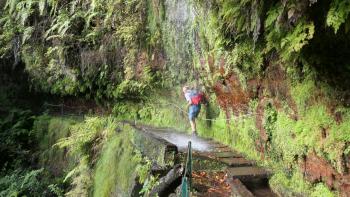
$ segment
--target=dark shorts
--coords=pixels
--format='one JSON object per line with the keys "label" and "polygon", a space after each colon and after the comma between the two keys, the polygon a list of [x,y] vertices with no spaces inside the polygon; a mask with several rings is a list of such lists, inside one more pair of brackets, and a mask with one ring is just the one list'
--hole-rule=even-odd
{"label": "dark shorts", "polygon": [[189,108],[189,110],[188,115],[190,120],[193,120],[198,117],[198,115],[200,111],[201,107],[200,105],[191,105]]}

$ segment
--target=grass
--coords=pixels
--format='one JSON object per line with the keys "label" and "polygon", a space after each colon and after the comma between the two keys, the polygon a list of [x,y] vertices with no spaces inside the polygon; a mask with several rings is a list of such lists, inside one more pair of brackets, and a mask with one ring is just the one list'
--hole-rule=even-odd
{"label": "grass", "polygon": [[[295,196],[299,196],[322,197],[332,197],[339,196],[335,193],[329,190],[323,183],[319,183],[314,186],[303,179],[303,175],[299,172],[295,172],[289,176],[288,176],[284,173],[279,172],[279,173],[274,174],[269,181],[271,185],[275,192],[283,196],[290,197]],[[284,189],[288,187],[288,190]]]}
{"label": "grass", "polygon": [[[306,196],[310,195],[310,192],[311,184],[303,180],[302,174],[296,172],[288,176],[284,173],[279,172],[279,173],[274,174],[269,181],[270,184],[275,191],[276,193],[280,193],[283,196],[298,196],[296,195]],[[288,190],[284,189],[288,187]]]}

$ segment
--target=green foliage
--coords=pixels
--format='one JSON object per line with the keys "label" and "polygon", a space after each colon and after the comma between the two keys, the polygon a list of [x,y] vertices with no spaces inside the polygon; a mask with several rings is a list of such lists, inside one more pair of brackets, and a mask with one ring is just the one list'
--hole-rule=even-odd
{"label": "green foliage", "polygon": [[299,111],[302,112],[306,109],[308,101],[312,96],[312,95],[315,91],[316,90],[315,83],[312,79],[305,79],[303,83],[299,83],[294,86],[291,91],[292,96],[296,103]]}
{"label": "green foliage", "polygon": [[132,143],[133,137],[133,133],[131,127],[124,127],[122,132],[118,134],[112,138],[106,143],[102,149],[102,153],[101,157],[97,163],[96,170],[94,178],[94,196],[108,196],[115,195],[130,196],[132,187],[135,183],[136,177],[138,175],[137,170],[141,164],[142,158],[141,154],[136,151]]}
{"label": "green foliage", "polygon": [[257,76],[261,75],[261,68],[263,65],[263,55],[258,51],[262,51],[259,49],[255,49],[254,43],[247,41],[235,46],[231,53],[227,56],[228,62],[225,66],[225,70],[226,72],[230,72],[243,73],[243,75],[246,79],[250,79]]}
{"label": "green foliage", "polygon": [[[141,165],[138,165],[136,170],[139,177],[139,182],[142,184],[146,182],[144,181],[147,181],[148,176],[149,178],[151,168],[152,166],[152,161],[151,161],[146,158],[145,159]],[[137,153],[140,154],[142,153]]]}
{"label": "green foliage", "polygon": [[[304,145],[299,143],[294,139],[293,139],[295,135],[293,131],[294,131],[296,122],[291,119],[290,118],[287,114],[280,112],[279,111],[277,118],[276,127],[272,135],[272,146],[275,148],[272,150],[276,152],[274,153],[270,153],[275,155],[275,161],[280,160],[286,165],[284,166],[289,166],[289,167],[293,166],[296,161],[296,156],[305,154],[306,150],[307,149],[303,146]],[[278,160],[278,156],[280,157]]]}
{"label": "green foliage", "polygon": [[[185,107],[185,100],[183,95],[179,94],[180,90],[180,87],[173,87],[172,91],[163,89],[163,91],[153,92],[153,95],[149,96],[146,101],[140,102],[120,102],[115,104],[112,111],[116,118],[122,120],[130,120],[140,122],[147,124],[151,124],[157,126],[170,126],[178,128],[180,130],[184,130],[189,128],[189,123],[187,119],[187,113]],[[181,124],[178,123],[181,122]]]}
{"label": "green foliage", "polygon": [[[133,132],[131,126],[124,126],[119,129],[120,125],[115,118],[109,117],[87,117],[82,123],[68,122],[65,123],[70,133],[68,137],[61,138],[57,144],[60,148],[68,148],[71,155],[78,158],[73,169],[68,172],[64,181],[70,183],[72,187],[65,195],[68,196],[86,196],[92,194],[95,196],[106,196],[123,194],[123,196],[130,196],[132,185],[137,183],[134,182],[138,176],[142,183],[148,180],[150,165],[149,161],[146,165],[141,161],[146,161],[136,149],[133,143]],[[52,119],[50,123],[51,130],[56,134],[56,121],[63,121]],[[65,126],[60,126],[59,130],[64,132],[66,130]],[[149,190],[145,188],[145,193]],[[43,125],[38,122],[37,125]]]}
{"label": "green foliage", "polygon": [[[146,69],[139,74],[139,69],[147,66],[148,58],[141,61],[140,57],[144,46],[144,41],[146,1],[125,0],[116,2],[109,0],[93,0],[89,3],[76,1],[66,3],[53,0],[47,2],[40,0],[26,1],[8,0],[0,17],[1,30],[0,37],[1,55],[6,56],[13,52],[25,62],[26,69],[32,78],[33,86],[38,90],[61,95],[78,95],[93,98],[99,101],[103,99],[117,99],[124,98],[130,91],[142,97],[152,84],[149,78],[155,74],[155,69]],[[126,78],[126,83],[120,84]],[[128,90],[126,86],[132,86]]]}
{"label": "green foliage", "polygon": [[89,194],[92,188],[93,182],[93,170],[91,165],[94,165],[99,155],[101,147],[112,135],[115,131],[117,125],[116,120],[110,117],[101,118],[95,117],[87,117],[84,122],[76,124],[70,127],[70,134],[68,137],[60,139],[57,144],[60,148],[68,148],[70,154],[78,157],[79,159],[76,164],[76,167],[67,174],[65,181],[70,180],[73,187],[67,192],[66,196],[85,196]]}
{"label": "green foliage", "polygon": [[1,177],[0,180],[0,196],[28,196],[26,195],[35,196],[41,196],[46,193],[49,194],[48,191],[45,191],[47,186],[44,184],[47,184],[42,181],[41,177],[43,174],[43,169],[38,169],[40,170],[24,171],[15,171],[10,174]]}
{"label": "green foliage", "polygon": [[[279,170],[288,169],[292,174],[277,173],[271,180],[271,185],[291,188],[294,192],[317,196],[323,194],[332,196],[324,185],[318,184],[315,188],[302,180],[301,174],[296,173],[298,159],[312,151],[325,158],[340,172],[339,161],[342,155],[348,155],[350,148],[346,145],[350,139],[350,117],[348,108],[336,105],[329,111],[329,100],[322,97],[333,99],[324,84],[315,82],[317,78],[308,73],[315,68],[328,68],[325,73],[334,68],[345,67],[341,72],[348,69],[347,60],[338,62],[341,57],[327,56],[328,51],[320,53],[316,50],[320,42],[329,49],[339,47],[337,43],[347,41],[349,24],[349,2],[337,0],[327,3],[297,0],[292,1],[224,0],[195,1],[191,4],[158,0],[91,0],[87,1],[27,0],[7,0],[3,11],[0,15],[0,55],[7,58],[12,53],[24,63],[32,81],[34,89],[64,96],[69,95],[81,96],[99,101],[118,100],[112,112],[119,118],[151,123],[158,126],[180,126],[183,130],[189,127],[184,103],[178,89],[171,86],[173,93],[155,94],[155,88],[165,84],[181,83],[192,79],[192,72],[197,73],[202,83],[211,89],[214,84],[225,83],[223,79],[233,73],[237,75],[244,89],[248,89],[249,80],[254,79],[258,82],[248,115],[237,114],[227,120],[228,109],[213,109],[217,104],[214,97],[208,108],[203,107],[198,121],[199,135],[214,138],[243,152],[253,159],[261,158],[256,148],[260,138],[254,114],[260,98],[272,96],[261,92],[269,91],[265,80],[272,65],[281,65],[281,71],[287,70],[287,75],[282,77],[286,84],[285,91],[291,91],[291,97],[281,101],[281,108],[270,105],[264,110],[263,127],[268,136],[266,163]],[[29,113],[15,112],[22,118],[9,117],[0,122],[2,155],[9,155],[6,166],[15,166],[23,162],[35,140],[42,139],[36,148],[44,151],[38,154],[42,163],[53,165],[51,160],[64,161],[64,148],[73,156],[80,159],[75,162],[76,167],[67,174],[66,182],[72,182],[72,189],[66,194],[71,196],[95,194],[105,196],[117,191],[116,185],[120,186],[120,191],[126,191],[132,177],[136,176],[134,170],[138,169],[141,181],[145,183],[144,194],[156,183],[156,177],[147,176],[148,166],[140,167],[137,163],[143,158],[131,148],[131,142],[120,138],[132,138],[127,134],[116,134],[117,124],[116,119],[91,117],[80,123],[70,120],[41,116],[35,120]],[[333,28],[339,36],[339,42],[333,41],[325,25]],[[330,111],[341,113],[342,121],[337,124]],[[50,189],[59,196],[59,188],[52,184]],[[128,167],[123,173],[118,170],[123,164]],[[297,118],[291,118],[291,110],[296,111]],[[344,44],[340,51],[346,51],[348,45]],[[323,132],[328,133],[326,139],[322,139]],[[346,31],[340,33],[343,25]],[[214,116],[207,115],[215,111]],[[209,117],[216,120],[204,120]],[[58,146],[51,147],[58,141]],[[214,59],[212,63],[205,60]],[[304,69],[299,74],[298,69]]]}
{"label": "green foliage", "polygon": [[149,196],[149,193],[151,190],[153,188],[157,185],[159,184],[158,179],[158,178],[152,175],[150,175],[145,181],[143,185],[143,187],[141,191],[140,190],[140,195],[147,196]]}
{"label": "green foliage", "polygon": [[78,122],[71,118],[63,118],[53,117],[46,115],[41,116],[37,117],[34,123],[32,131],[35,135],[36,139],[38,142],[39,160],[39,164],[49,171],[57,176],[63,176],[63,174],[66,170],[64,169],[69,169],[73,163],[73,158],[67,155],[64,149],[60,149],[56,146],[54,146],[59,140],[68,137],[70,132],[70,128]]}
{"label": "green foliage", "polygon": [[29,162],[28,158],[30,157],[32,147],[35,147],[36,141],[31,129],[33,125],[34,117],[30,110],[18,110],[14,109],[8,113],[6,117],[0,120],[0,152],[3,156],[1,164],[1,168],[9,168],[18,167]]}
{"label": "green foliage", "polygon": [[313,192],[311,193],[311,197],[321,197],[319,196],[326,197],[331,197],[340,196],[330,191],[324,184],[320,183],[318,184],[317,184]]}
{"label": "green foliage", "polygon": [[161,34],[162,29],[160,27],[162,24],[164,16],[164,8],[163,1],[159,0],[148,0],[147,3],[147,30],[149,35],[147,36],[148,40],[148,43],[152,48],[161,45],[162,37],[162,32]]}
{"label": "green foliage", "polygon": [[[338,0],[333,0],[330,8],[327,15],[327,21],[326,19],[327,26],[329,26],[333,27],[335,33],[337,33],[341,25],[348,21],[348,17],[350,12],[350,3],[346,1]],[[348,23],[346,23],[346,27],[347,31],[349,30],[349,26]]]}
{"label": "green foliage", "polygon": [[104,141],[110,137],[113,133],[117,127],[117,123],[115,119],[111,117],[102,118],[96,117],[87,117],[82,123],[76,124],[71,127],[70,131],[70,135],[66,138],[60,139],[57,145],[62,148],[69,147],[72,153],[80,153],[84,155],[89,153],[92,147],[100,145],[99,142]]}
{"label": "green foliage", "polygon": [[256,42],[260,33],[261,23],[261,16],[264,2],[262,1],[250,0],[252,1],[240,0],[230,1],[221,1],[219,5],[220,7],[218,17],[223,21],[222,26],[220,26],[221,31],[226,35],[233,34],[236,40],[244,36],[248,35],[252,36],[254,41]]}
{"label": "green foliage", "polygon": [[314,28],[315,28],[313,23],[306,23],[300,22],[291,33],[287,34],[287,36],[282,39],[280,44],[281,48],[287,52],[287,53],[298,52],[308,43],[308,41],[312,39],[314,34]]}
{"label": "green foliage", "polygon": [[349,132],[350,124],[350,111],[347,109],[342,108],[336,111],[341,112],[343,116],[343,120],[342,123],[335,125],[332,129],[331,133],[331,137],[334,138],[335,141],[348,142],[350,141],[350,130]]}
{"label": "green foliage", "polygon": [[139,106],[134,103],[131,102],[121,103],[122,102],[115,104],[112,111],[115,116],[121,119],[123,119],[134,120],[138,118],[138,114]]}
{"label": "green foliage", "polygon": [[[270,185],[274,188],[275,192],[280,194],[281,195],[290,197],[292,196],[305,195],[309,195],[310,187],[312,185],[303,180],[302,174],[298,173],[290,174],[292,175],[288,176],[284,173],[279,172],[273,175],[269,181]],[[285,188],[290,188],[286,190]]]}
{"label": "green foliage", "polygon": [[234,143],[229,143],[230,145],[241,152],[245,154],[248,158],[256,160],[260,157],[259,153],[257,153],[255,146],[255,144],[258,139],[258,131],[254,126],[255,123],[253,118],[249,117],[244,118],[244,117],[241,119],[237,119],[235,123],[234,121],[232,127],[234,131],[234,135],[233,139]]}
{"label": "green foliage", "polygon": [[93,172],[90,166],[88,156],[84,155],[80,157],[79,156],[79,160],[76,165],[76,166],[73,170],[69,172],[65,178],[65,181],[71,180],[70,183],[71,187],[69,191],[65,193],[65,196],[73,197],[78,196],[87,196],[90,194],[91,188],[93,184],[92,179],[92,174]]}
{"label": "green foliage", "polygon": [[274,7],[268,11],[267,16],[265,23],[265,29],[267,30],[266,37],[266,46],[265,51],[268,52],[274,49],[279,52],[283,60],[289,60],[299,52],[304,46],[308,44],[308,41],[312,39],[315,31],[315,27],[313,22],[308,22],[304,19],[299,20],[295,27],[291,28],[286,28],[284,24],[281,24],[281,18],[284,14],[283,10],[283,6],[284,5],[280,4]]}
{"label": "green foliage", "polygon": [[[203,119],[208,117],[202,116],[206,114],[203,109],[201,113],[197,122],[198,126],[199,134],[204,137],[211,138],[226,144],[239,151],[245,154],[249,159],[259,160],[260,157],[255,148],[255,143],[258,138],[258,131],[255,126],[255,121],[253,117],[248,116],[244,115],[240,116],[234,116],[228,119],[225,114],[225,112],[219,109],[219,115],[210,117],[210,124],[208,125],[208,121]],[[256,104],[253,100],[250,104],[250,108],[255,108]]]}
{"label": "green foliage", "polygon": [[277,112],[273,107],[271,103],[270,103],[266,106],[265,110],[265,114],[264,119],[265,117],[263,124],[265,130],[268,136],[268,141],[271,140],[272,134],[275,129],[275,124],[277,120]]}
{"label": "green foliage", "polygon": [[[72,123],[70,120],[56,119],[46,115],[36,117],[28,110],[11,110],[7,116],[0,120],[1,141],[0,146],[1,154],[3,154],[1,166],[2,169],[0,183],[0,196],[25,196],[23,195],[38,196],[46,195],[53,196],[63,196],[63,190],[65,187],[60,177],[63,175],[63,171],[68,167],[68,158],[62,150],[52,147],[58,138],[65,137],[68,132],[68,125]],[[37,171],[36,168],[42,168]]]}

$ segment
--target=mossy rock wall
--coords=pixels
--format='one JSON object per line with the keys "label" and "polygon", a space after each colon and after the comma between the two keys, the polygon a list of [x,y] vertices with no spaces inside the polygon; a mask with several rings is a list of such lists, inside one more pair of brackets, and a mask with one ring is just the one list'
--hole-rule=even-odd
{"label": "mossy rock wall", "polygon": [[[188,17],[188,21],[192,21],[191,34],[184,38],[177,36],[191,44],[191,59],[193,63],[195,84],[203,86],[210,97],[213,105],[219,106],[220,110],[213,117],[203,114],[199,118],[199,133],[203,136],[213,138],[230,145],[278,172],[284,173],[286,179],[292,180],[284,186],[297,190],[298,180],[293,174],[306,174],[306,176],[297,176],[303,184],[307,184],[303,179],[316,183],[321,182],[342,195],[347,195],[346,182],[348,171],[347,156],[348,142],[347,138],[349,121],[348,81],[343,76],[349,76],[348,67],[349,61],[344,59],[348,52],[344,43],[349,43],[346,21],[349,13],[349,7],[339,1],[326,2],[300,1],[284,3],[279,1],[270,2],[250,1],[209,1],[187,1],[188,8],[193,10],[194,18]],[[306,195],[310,195],[327,187],[312,184],[307,186]],[[176,8],[165,14],[164,18],[183,19],[184,15],[177,15]],[[333,43],[339,43],[341,47],[337,50],[333,50]],[[162,31],[163,40],[168,34]],[[325,55],[324,51],[333,51]],[[179,23],[173,22],[174,28]],[[319,169],[316,164],[322,164]],[[338,60],[332,59],[339,56]]]}
{"label": "mossy rock wall", "polygon": [[[212,108],[199,117],[199,135],[213,138],[230,145],[278,172],[283,172],[286,179],[293,180],[294,174],[306,174],[307,176],[294,176],[310,181],[309,193],[324,191],[326,187],[314,184],[320,182],[341,195],[348,195],[349,155],[350,126],[349,67],[349,19],[350,7],[348,2],[339,0],[325,1],[311,1],[205,0],[181,0],[177,1],[163,0],[125,0],[116,2],[108,0],[88,1],[23,1],[7,0],[0,21],[0,55],[24,65],[35,90],[65,96],[76,96],[95,100],[109,107],[116,103],[113,112],[121,118],[128,118],[158,125],[174,126],[188,130],[188,125],[180,88],[186,82],[196,86],[203,86],[210,99]],[[297,181],[286,182],[288,187],[297,188]],[[123,102],[138,103],[134,107],[124,106]],[[167,95],[161,92],[173,92],[176,86],[177,93]],[[161,95],[154,99],[150,95]]]}

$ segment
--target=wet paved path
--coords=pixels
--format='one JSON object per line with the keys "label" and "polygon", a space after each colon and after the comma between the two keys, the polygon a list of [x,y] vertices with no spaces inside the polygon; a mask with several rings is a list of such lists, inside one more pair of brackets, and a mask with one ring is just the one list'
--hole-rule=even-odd
{"label": "wet paved path", "polygon": [[140,127],[143,132],[150,133],[158,138],[162,138],[168,142],[177,146],[179,151],[185,153],[188,145],[188,141],[192,141],[193,157],[193,188],[198,192],[194,192],[193,196],[213,197],[220,196],[226,197],[233,196],[238,196],[246,197],[257,196],[272,197],[276,196],[269,188],[267,183],[270,173],[264,169],[256,166],[254,162],[246,159],[239,153],[227,146],[212,140],[204,139],[196,136],[192,136],[175,130],[170,128],[159,128],[143,126]]}

